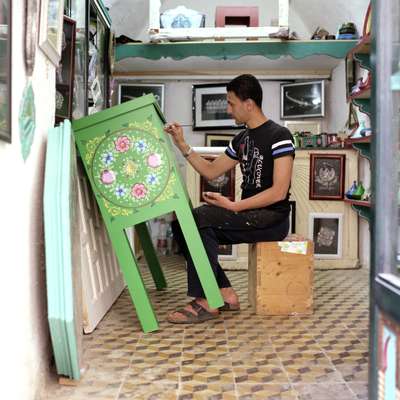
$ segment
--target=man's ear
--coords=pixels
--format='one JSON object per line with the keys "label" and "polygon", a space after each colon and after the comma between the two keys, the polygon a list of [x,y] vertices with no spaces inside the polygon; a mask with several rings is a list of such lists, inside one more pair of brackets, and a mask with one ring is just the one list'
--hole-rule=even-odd
{"label": "man's ear", "polygon": [[246,106],[246,110],[249,112],[253,111],[255,106],[255,102],[251,99],[247,99],[245,100]]}

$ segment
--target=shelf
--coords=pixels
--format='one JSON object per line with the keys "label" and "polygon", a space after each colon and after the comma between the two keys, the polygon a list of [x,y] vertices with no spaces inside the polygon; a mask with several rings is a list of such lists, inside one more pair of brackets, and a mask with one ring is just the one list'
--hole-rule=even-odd
{"label": "shelf", "polygon": [[351,138],[345,139],[346,144],[351,144],[351,145],[355,144],[364,143],[370,143],[371,141],[371,135],[370,135],[368,136],[367,136],[359,138],[354,138],[356,139]]}
{"label": "shelf", "polygon": [[[347,53],[358,42],[353,40],[312,40],[306,41],[267,39],[258,40],[210,41],[154,43],[133,43],[118,45],[116,49],[116,73],[122,74],[137,73],[145,75],[179,73],[183,75],[196,73],[203,74],[222,74],[232,72],[248,71],[250,65],[252,71],[258,71],[266,75],[286,75],[290,73],[307,74],[312,76],[325,74],[329,76],[331,72],[344,58]],[[230,63],[225,62],[230,59]]]}
{"label": "shelf", "polygon": [[368,201],[355,200],[344,198],[344,202],[349,204],[352,206],[353,210],[357,212],[359,216],[367,220],[368,221],[370,221],[372,212],[371,205],[372,204]]}

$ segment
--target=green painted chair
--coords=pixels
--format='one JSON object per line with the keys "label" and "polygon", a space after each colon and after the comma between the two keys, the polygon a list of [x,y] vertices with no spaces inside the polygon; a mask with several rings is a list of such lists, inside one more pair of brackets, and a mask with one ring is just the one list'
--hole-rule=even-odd
{"label": "green painted chair", "polygon": [[159,326],[148,297],[136,260],[125,232],[126,228],[134,226],[139,235],[143,250],[157,289],[166,288],[166,282],[150,238],[146,225],[146,221],[174,211],[181,226],[189,250],[208,301],[212,307],[220,307],[223,302],[213,273],[191,212],[191,204],[184,184],[179,173],[169,139],[163,130],[165,120],[153,95],[147,95],[73,122],[73,129],[77,145],[108,232],[143,330],[147,332],[156,330]]}

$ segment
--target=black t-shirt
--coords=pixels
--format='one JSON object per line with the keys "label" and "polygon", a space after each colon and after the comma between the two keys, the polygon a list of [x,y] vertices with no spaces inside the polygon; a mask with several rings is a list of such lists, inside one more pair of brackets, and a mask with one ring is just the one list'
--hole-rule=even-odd
{"label": "black t-shirt", "polygon": [[[273,175],[274,159],[291,154],[294,158],[295,150],[293,138],[289,130],[271,120],[268,120],[257,128],[244,130],[235,136],[224,153],[231,158],[239,161],[243,177],[242,187],[242,199],[253,196],[273,186]],[[289,210],[289,192],[286,199],[270,205],[265,208],[277,210],[281,209],[285,211]]]}

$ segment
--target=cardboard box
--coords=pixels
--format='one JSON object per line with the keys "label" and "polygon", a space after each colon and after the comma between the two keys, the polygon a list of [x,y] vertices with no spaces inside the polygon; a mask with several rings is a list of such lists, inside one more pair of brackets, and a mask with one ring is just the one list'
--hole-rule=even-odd
{"label": "cardboard box", "polygon": [[312,314],[313,310],[313,280],[314,274],[313,241],[307,241],[307,254],[295,254],[286,252],[282,252],[278,242],[262,242],[249,245],[248,295],[250,303],[255,310],[257,314],[268,315]]}

